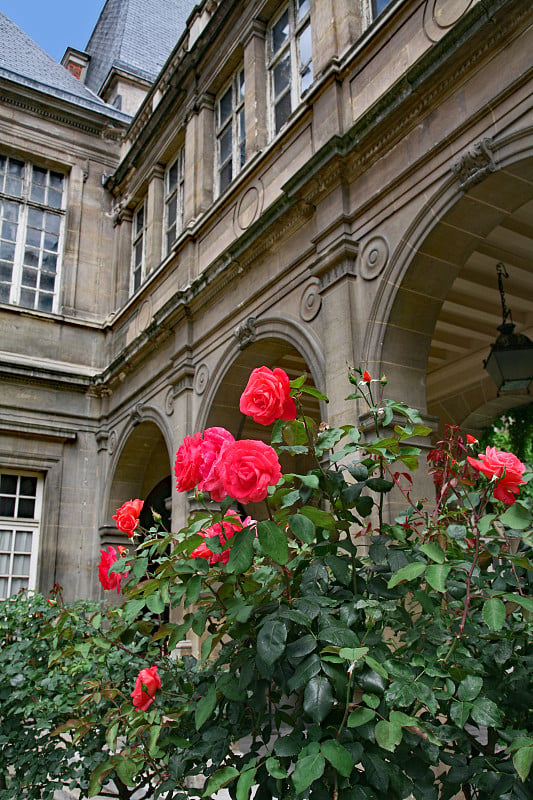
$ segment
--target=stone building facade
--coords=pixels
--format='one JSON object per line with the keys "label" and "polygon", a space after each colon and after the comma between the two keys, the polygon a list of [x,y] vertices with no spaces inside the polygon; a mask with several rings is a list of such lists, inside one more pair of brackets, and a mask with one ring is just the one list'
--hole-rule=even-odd
{"label": "stone building facade", "polygon": [[252,367],[281,365],[292,377],[305,370],[331,403],[307,409],[334,425],[353,420],[364,411],[347,403],[346,365],[363,365],[373,375],[387,374],[389,394],[417,406],[435,428],[451,421],[474,433],[501,412],[528,399],[523,394],[498,393],[482,366],[501,320],[495,265],[503,261],[510,275],[505,288],[518,332],[532,336],[533,143],[531,10],[528,0],[205,0],[201,3],[107,0],[86,51],[67,50],[61,67],[0,14],[0,292],[0,409],[1,595],[28,584],[46,591],[56,581],[69,596],[98,596],[97,566],[100,546],[120,541],[111,516],[124,500],[139,496],[170,515],[175,526],[186,516],[188,499],[172,490],[173,457],[184,436],[212,424],[224,425],[240,437],[264,435],[238,412],[238,398]]}

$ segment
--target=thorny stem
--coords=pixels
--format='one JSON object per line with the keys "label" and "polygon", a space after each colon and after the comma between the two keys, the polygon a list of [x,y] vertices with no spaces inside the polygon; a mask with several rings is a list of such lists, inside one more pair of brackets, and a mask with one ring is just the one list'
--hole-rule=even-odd
{"label": "thorny stem", "polygon": [[480,548],[480,534],[476,521],[473,526],[475,537],[475,548],[474,555],[471,566],[468,572],[466,580],[466,594],[464,607],[461,622],[459,626],[459,630],[457,636],[457,640],[462,637],[465,624],[471,600],[471,584],[472,576],[478,560]]}

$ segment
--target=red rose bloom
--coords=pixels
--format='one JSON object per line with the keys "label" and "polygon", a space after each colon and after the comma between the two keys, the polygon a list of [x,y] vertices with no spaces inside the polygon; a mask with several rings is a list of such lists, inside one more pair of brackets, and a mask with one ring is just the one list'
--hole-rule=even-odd
{"label": "red rose bloom", "polygon": [[467,434],[466,436],[466,440],[467,444],[474,444],[478,442],[477,438],[470,434]]}
{"label": "red rose bloom", "polygon": [[[99,580],[102,586],[106,590],[116,590],[120,594],[120,584],[122,578],[126,578],[129,573],[114,572],[109,575],[109,570],[112,564],[117,561],[117,552],[114,547],[110,545],[107,553],[104,549],[100,551],[101,556],[99,566]],[[121,556],[125,551],[125,547],[119,546],[118,551]]]}
{"label": "red rose bloom", "polygon": [[139,517],[145,501],[138,499],[128,501],[122,505],[112,517],[116,522],[118,529],[127,534],[127,536],[131,538],[139,523]]}
{"label": "red rose bloom", "polygon": [[153,666],[141,670],[138,675],[135,684],[134,689],[130,695],[133,699],[133,705],[141,710],[145,711],[149,708],[153,701],[157,690],[161,687],[161,681],[157,671],[157,666]]}
{"label": "red rose bloom", "polygon": [[196,487],[201,479],[200,467],[201,463],[201,452],[202,438],[201,433],[195,433],[193,437],[187,436],[177,452],[175,463],[175,474],[177,481],[177,488],[179,492],[188,491]]}
{"label": "red rose bloom", "polygon": [[245,389],[240,399],[240,409],[243,414],[253,417],[254,421],[263,425],[269,425],[278,419],[283,420],[293,420],[296,416],[296,406],[294,401],[290,396],[289,378],[282,369],[276,367],[273,371],[264,366],[252,371]]}
{"label": "red rose bloom", "polygon": [[490,479],[494,477],[498,478],[498,483],[493,489],[493,494],[496,499],[501,500],[509,506],[514,503],[519,492],[519,485],[525,483],[523,476],[526,466],[513,454],[498,450],[494,447],[487,447],[485,454],[479,454],[479,460],[467,456],[468,462],[476,469],[480,471]]}
{"label": "red rose bloom", "polygon": [[363,382],[368,383],[371,381],[371,377],[367,370],[365,370],[362,378]]}
{"label": "red rose bloom", "polygon": [[212,499],[216,502],[220,502],[227,494],[222,485],[218,469],[218,462],[221,451],[226,444],[235,441],[233,435],[223,427],[212,427],[205,430],[200,450],[201,456],[201,462],[199,468],[201,476],[201,480],[198,486],[198,490],[210,493]]}
{"label": "red rose bloom", "polygon": [[269,487],[277,484],[281,477],[281,469],[277,455],[271,446],[257,440],[248,440],[244,439],[226,445],[221,453],[218,466],[219,473],[223,487],[227,494],[242,503],[259,502],[265,498]]}
{"label": "red rose bloom", "polygon": [[[229,510],[226,517],[220,522],[198,532],[203,538],[208,539],[218,536],[221,544],[224,545],[237,531],[241,530],[254,522],[251,517],[247,517],[242,524],[235,511]],[[215,553],[210,550],[206,542],[203,542],[191,552],[190,558],[196,558],[200,557],[208,560],[211,565],[218,563],[226,564],[229,560],[230,548],[225,549],[220,553]]]}

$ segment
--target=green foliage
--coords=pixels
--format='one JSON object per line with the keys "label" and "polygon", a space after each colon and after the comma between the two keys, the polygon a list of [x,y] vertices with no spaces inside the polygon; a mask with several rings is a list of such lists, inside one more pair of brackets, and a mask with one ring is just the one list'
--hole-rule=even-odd
{"label": "green foliage", "polygon": [[[357,426],[321,430],[307,420],[275,424],[274,437],[279,451],[305,453],[315,465],[308,475],[286,474],[267,499],[268,519],[238,532],[222,546],[230,549],[229,560],[213,563],[188,556],[202,540],[197,532],[222,518],[206,508],[177,533],[150,531],[139,543],[121,607],[91,619],[83,609],[47,609],[44,630],[29,647],[48,647],[37,668],[30,666],[32,655],[21,652],[8,671],[2,752],[5,770],[10,762],[7,740],[18,719],[29,731],[30,697],[51,664],[61,714],[48,703],[39,714],[44,732],[63,720],[74,736],[66,751],[82,753],[83,777],[78,780],[83,797],[119,784],[123,795],[150,785],[154,798],[211,798],[224,787],[235,800],[298,800],[451,800],[462,789],[471,800],[525,800],[532,796],[533,729],[529,709],[532,667],[531,508],[521,500],[507,508],[492,498],[493,483],[469,468],[451,445],[440,447],[437,501],[424,504],[413,496],[407,469],[413,468],[419,452],[412,438],[427,435],[416,410],[381,397],[385,381],[360,382],[354,372],[355,396],[368,402],[376,431],[366,442]],[[163,684],[146,712],[133,707],[130,695],[139,668],[157,665]],[[55,736],[47,733],[23,743],[19,762],[43,746],[43,769],[51,770]],[[385,522],[384,498],[391,490],[403,492],[407,509],[395,522]],[[201,658],[178,657],[177,645],[192,633],[201,637]],[[305,386],[293,381],[295,399]],[[16,707],[18,691],[24,691],[20,710]],[[24,634],[9,633],[11,643]],[[212,539],[214,553],[223,548]]]}

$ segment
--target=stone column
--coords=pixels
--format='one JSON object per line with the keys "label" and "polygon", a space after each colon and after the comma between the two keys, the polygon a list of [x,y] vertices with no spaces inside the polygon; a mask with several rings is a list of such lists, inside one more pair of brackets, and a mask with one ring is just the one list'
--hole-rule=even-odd
{"label": "stone column", "polygon": [[130,209],[123,209],[116,213],[114,221],[115,229],[114,263],[115,267],[115,308],[119,308],[123,306],[128,299],[130,294],[131,264],[132,242],[132,227],[133,211]]}
{"label": "stone column", "polygon": [[199,99],[186,121],[184,167],[185,171],[184,180],[184,229],[201,213],[209,208],[213,199],[214,171],[214,104],[212,95],[206,94]]}
{"label": "stone column", "polygon": [[353,2],[353,0],[310,0],[312,39],[313,72],[315,77],[321,74],[333,60],[340,57],[352,43],[356,41],[363,31],[361,4]]}
{"label": "stone column", "polygon": [[164,166],[157,164],[152,170],[148,187],[146,209],[146,241],[145,246],[146,276],[158,267],[161,261],[162,253],[163,220],[164,210]]}
{"label": "stone column", "polygon": [[62,273],[61,288],[60,286],[62,312],[72,312],[76,304],[76,288],[79,265],[84,185],[88,175],[88,166],[85,171],[79,165],[74,165],[71,170],[68,182],[67,213],[64,222],[64,239]]}
{"label": "stone column", "polygon": [[243,41],[244,51],[245,97],[246,160],[248,160],[256,153],[263,149],[267,143],[268,137],[267,125],[266,60],[265,46],[266,26],[264,22],[255,19],[247,30]]}

